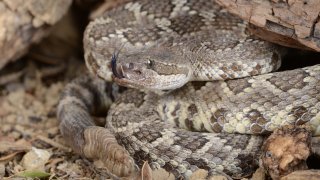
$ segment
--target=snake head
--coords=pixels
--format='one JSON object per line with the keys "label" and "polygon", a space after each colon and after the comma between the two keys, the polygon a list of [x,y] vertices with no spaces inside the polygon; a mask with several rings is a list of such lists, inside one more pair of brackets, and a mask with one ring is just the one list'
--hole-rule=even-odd
{"label": "snake head", "polygon": [[113,74],[113,78],[116,83],[123,86],[134,88],[152,90],[169,90],[178,88],[182,86],[189,81],[191,76],[192,72],[188,65],[189,64],[178,63],[179,61],[175,59],[175,56],[168,52],[158,52],[141,53],[137,53],[128,55],[124,55],[120,57],[116,54],[112,55],[111,65]]}

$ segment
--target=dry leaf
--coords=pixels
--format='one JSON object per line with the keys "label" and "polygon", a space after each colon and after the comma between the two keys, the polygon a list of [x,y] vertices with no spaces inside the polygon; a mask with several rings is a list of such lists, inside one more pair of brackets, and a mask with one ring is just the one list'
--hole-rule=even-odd
{"label": "dry leaf", "polygon": [[152,180],[152,170],[149,165],[147,161],[145,161],[141,169],[141,179],[144,180]]}

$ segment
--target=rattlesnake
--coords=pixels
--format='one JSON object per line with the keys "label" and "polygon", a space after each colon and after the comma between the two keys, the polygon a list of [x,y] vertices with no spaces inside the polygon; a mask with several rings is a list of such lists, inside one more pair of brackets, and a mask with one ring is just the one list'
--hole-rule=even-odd
{"label": "rattlesnake", "polygon": [[[320,107],[320,65],[289,71],[264,74],[277,69],[280,65],[280,51],[275,45],[255,38],[247,32],[243,21],[230,15],[212,1],[182,0],[146,1],[140,0],[131,2],[107,12],[89,24],[84,35],[85,56],[87,65],[91,72],[106,80],[114,79],[118,84],[140,89],[157,90],[170,90],[163,93],[130,89],[118,94],[114,85],[88,76],[77,79],[66,87],[58,107],[58,117],[61,131],[67,141],[75,151],[87,157],[99,158],[103,160],[110,171],[117,176],[127,176],[136,170],[136,165],[140,166],[147,160],[153,169],[161,167],[179,177],[187,177],[199,168],[207,170],[211,173],[225,173],[236,179],[251,174],[256,165],[260,147],[264,137],[255,135],[267,134],[276,128],[286,124],[302,124],[308,122],[312,127],[315,135],[319,135]],[[107,118],[106,128],[98,128],[90,117],[90,114],[98,114],[112,103]]]}

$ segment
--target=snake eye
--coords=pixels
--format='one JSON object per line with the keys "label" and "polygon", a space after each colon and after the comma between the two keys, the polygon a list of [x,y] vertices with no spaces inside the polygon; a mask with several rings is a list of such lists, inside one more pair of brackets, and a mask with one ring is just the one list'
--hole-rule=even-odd
{"label": "snake eye", "polygon": [[154,61],[150,60],[148,60],[147,63],[147,67],[148,69],[152,69],[154,65]]}

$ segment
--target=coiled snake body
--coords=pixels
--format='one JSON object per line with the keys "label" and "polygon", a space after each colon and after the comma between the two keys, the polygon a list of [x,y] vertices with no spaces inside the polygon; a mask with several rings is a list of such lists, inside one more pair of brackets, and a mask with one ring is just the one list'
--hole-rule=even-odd
{"label": "coiled snake body", "polygon": [[[277,128],[286,124],[303,124],[307,122],[312,126],[315,135],[319,135],[320,107],[320,65],[290,71],[267,73],[280,67],[280,50],[273,44],[259,40],[247,33],[245,23],[224,11],[213,1],[184,0],[145,1],[140,0],[128,3],[106,13],[89,24],[85,32],[84,42],[86,63],[90,71],[103,79],[110,80],[113,73],[113,78],[118,84],[140,89],[155,90],[170,90],[170,92],[159,94],[152,91],[142,91],[130,89],[118,95],[110,83],[88,77],[79,78],[67,86],[58,107],[58,116],[61,132],[74,150],[86,156],[102,159],[110,171],[118,176],[126,176],[135,170],[135,164],[140,165],[147,160],[153,169],[161,167],[179,177],[186,177],[199,168],[207,170],[211,173],[225,173],[236,179],[251,174],[256,165],[260,147],[263,140],[262,134],[267,134]],[[89,114],[98,114],[103,108],[108,108],[114,98],[115,100],[108,111],[106,128],[97,128]]]}

